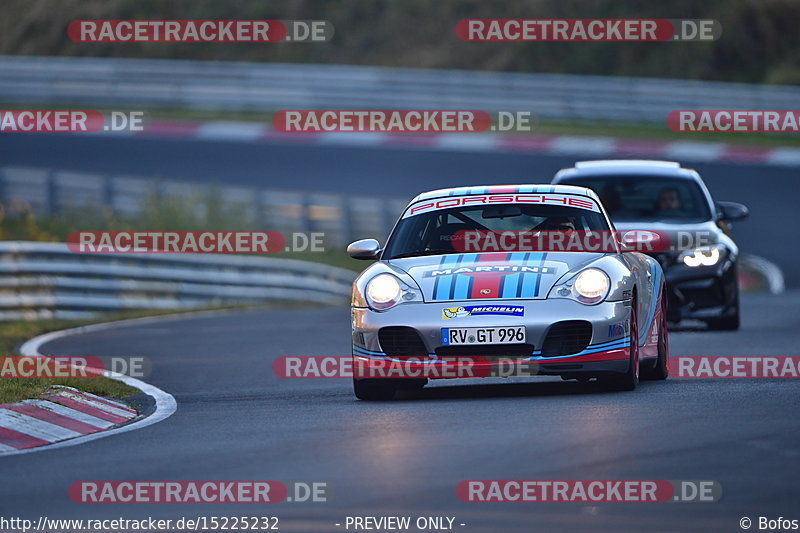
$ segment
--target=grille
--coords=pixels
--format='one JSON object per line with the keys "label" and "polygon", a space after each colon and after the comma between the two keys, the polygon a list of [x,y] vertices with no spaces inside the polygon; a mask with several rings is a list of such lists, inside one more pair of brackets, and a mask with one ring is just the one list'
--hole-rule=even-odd
{"label": "grille", "polygon": [[381,328],[378,333],[378,338],[382,351],[388,355],[394,357],[428,357],[427,349],[424,344],[418,333],[414,328],[401,326]]}
{"label": "grille", "polygon": [[586,321],[561,321],[551,326],[544,341],[541,351],[541,355],[545,357],[549,357],[574,354],[582,351],[588,346],[591,340],[592,332],[592,327],[590,323]]}
{"label": "grille", "polygon": [[535,347],[529,344],[503,344],[501,345],[485,345],[463,346],[442,346],[435,349],[437,356],[442,357],[472,357],[490,359],[508,359],[530,357]]}

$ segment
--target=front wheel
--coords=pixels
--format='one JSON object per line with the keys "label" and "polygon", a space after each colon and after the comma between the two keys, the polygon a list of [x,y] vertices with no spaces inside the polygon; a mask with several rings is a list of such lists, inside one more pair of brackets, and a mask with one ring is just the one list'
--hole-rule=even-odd
{"label": "front wheel", "polygon": [[639,368],[638,335],[637,304],[635,297],[631,302],[630,325],[630,358],[627,372],[620,374],[614,374],[600,379],[602,383],[608,390],[623,391],[629,391],[635,389],[639,381]]}
{"label": "front wheel", "polygon": [[660,317],[658,325],[659,332],[658,343],[658,357],[653,366],[642,369],[642,380],[663,380],[667,378],[669,374],[668,365],[669,350],[668,345],[668,336],[666,318],[666,303],[662,296],[662,302],[660,308]]}
{"label": "front wheel", "polygon": [[737,281],[737,270],[734,268],[731,274],[732,279],[727,286],[729,291],[733,291],[731,300],[733,301],[731,311],[726,315],[722,317],[706,319],[706,323],[709,330],[728,331],[734,331],[740,329],[740,315],[739,292]]}
{"label": "front wheel", "polygon": [[393,380],[385,379],[353,379],[354,394],[358,399],[368,401],[388,401],[394,398],[397,388]]}

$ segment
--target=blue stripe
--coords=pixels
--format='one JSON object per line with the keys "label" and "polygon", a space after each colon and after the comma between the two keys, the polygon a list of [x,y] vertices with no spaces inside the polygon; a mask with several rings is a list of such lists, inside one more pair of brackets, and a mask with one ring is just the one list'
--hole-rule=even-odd
{"label": "blue stripe", "polygon": [[[437,278],[438,282],[435,287],[435,291],[434,300],[444,300],[449,299],[454,276],[455,275],[440,276]],[[461,256],[457,255],[449,255],[444,257],[443,261],[441,263],[441,267],[454,265],[458,263]]]}
{"label": "blue stripe", "polygon": [[[504,276],[501,295],[501,298],[515,298],[518,294],[519,286],[521,279],[521,273],[516,273]],[[508,262],[512,264],[519,265],[524,264],[524,259],[527,253],[521,252],[513,252],[509,257]]]}
{"label": "blue stripe", "polygon": [[453,294],[453,299],[458,300],[464,300],[469,298],[469,292],[470,282],[472,278],[471,276],[460,275],[455,277],[454,289]]}
{"label": "blue stripe", "polygon": [[[532,298],[536,296],[536,292],[537,282],[540,274],[527,272],[522,274],[522,288],[520,294],[520,298]],[[529,253],[528,261],[540,261],[542,256],[540,252]]]}
{"label": "blue stripe", "polygon": [[503,289],[501,294],[501,298],[514,298],[517,293],[517,287],[518,287],[521,275],[520,273],[516,273],[505,276],[504,281]]}
{"label": "blue stripe", "polygon": [[[537,274],[535,289],[535,296],[539,296],[540,287],[542,275],[541,274]],[[543,265],[547,255],[546,251],[545,253],[543,253],[539,262],[540,269]]]}
{"label": "blue stripe", "polygon": [[607,343],[600,345],[591,345],[584,350],[578,353],[561,356],[545,357],[540,356],[541,351],[537,350],[533,352],[533,357],[528,359],[545,360],[555,360],[571,358],[586,355],[617,349],[628,347],[630,346],[629,338],[624,339],[621,339],[612,343]]}

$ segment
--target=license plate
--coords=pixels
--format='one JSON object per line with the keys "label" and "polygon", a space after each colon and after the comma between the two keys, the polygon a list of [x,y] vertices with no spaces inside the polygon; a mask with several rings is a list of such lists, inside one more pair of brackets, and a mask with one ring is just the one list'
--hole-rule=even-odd
{"label": "license plate", "polygon": [[478,327],[456,328],[442,328],[442,345],[470,345],[493,344],[510,344],[525,343],[525,337],[526,331],[524,326],[505,326],[501,327]]}

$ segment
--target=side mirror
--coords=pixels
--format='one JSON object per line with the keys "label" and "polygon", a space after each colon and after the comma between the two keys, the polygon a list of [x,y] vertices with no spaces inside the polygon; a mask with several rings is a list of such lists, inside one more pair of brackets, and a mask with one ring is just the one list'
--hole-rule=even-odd
{"label": "side mirror", "polygon": [[381,251],[380,243],[374,239],[363,239],[351,243],[347,248],[347,252],[349,256],[355,259],[366,260],[372,260],[377,259]]}
{"label": "side mirror", "polygon": [[727,202],[721,201],[716,203],[717,212],[719,220],[728,221],[732,221],[743,220],[749,216],[749,210],[745,205],[734,202]]}

